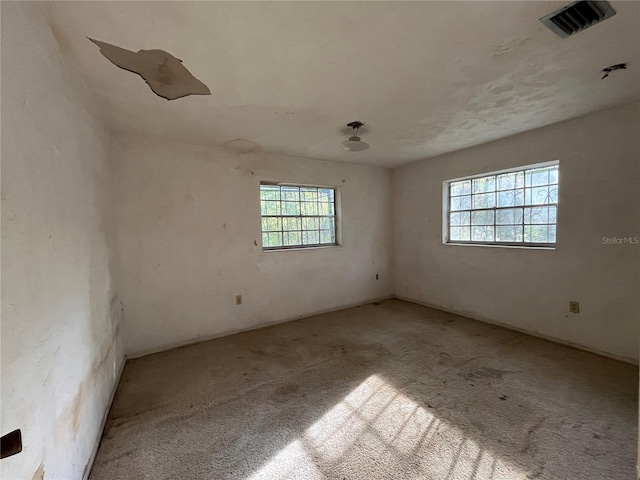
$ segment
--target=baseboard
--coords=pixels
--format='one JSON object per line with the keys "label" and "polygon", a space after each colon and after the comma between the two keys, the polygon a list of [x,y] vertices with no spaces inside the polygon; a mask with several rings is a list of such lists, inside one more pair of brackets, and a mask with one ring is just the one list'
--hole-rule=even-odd
{"label": "baseboard", "polygon": [[307,313],[256,325],[245,328],[228,330],[212,335],[170,344],[136,353],[127,356],[128,359],[135,359],[159,353],[186,346],[204,342],[237,334],[264,328],[275,325],[323,314],[374,303],[396,298],[393,294],[356,303],[339,306],[310,313]]}
{"label": "baseboard", "polygon": [[100,445],[113,403],[127,360],[127,356],[125,355],[122,361],[113,386],[100,426],[98,435],[96,440],[90,457],[85,467],[83,474],[83,480],[88,480],[99,449]]}
{"label": "baseboard", "polygon": [[634,365],[638,365],[639,361],[635,359],[614,354],[571,342],[551,336],[546,335],[510,325],[502,322],[480,317],[470,316],[468,312],[463,312],[433,304],[397,295],[392,296],[400,300],[431,308],[460,316],[474,320],[495,325],[546,340],[581,350],[586,351]]}

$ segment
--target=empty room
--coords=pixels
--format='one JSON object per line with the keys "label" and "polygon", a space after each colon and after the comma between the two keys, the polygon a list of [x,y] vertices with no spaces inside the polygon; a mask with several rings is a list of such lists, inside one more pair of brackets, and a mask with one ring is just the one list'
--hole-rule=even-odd
{"label": "empty room", "polygon": [[624,480],[638,477],[638,365],[640,346],[640,1],[581,1],[261,2],[119,1],[1,2],[1,443],[0,478],[27,480],[202,479],[211,480]]}

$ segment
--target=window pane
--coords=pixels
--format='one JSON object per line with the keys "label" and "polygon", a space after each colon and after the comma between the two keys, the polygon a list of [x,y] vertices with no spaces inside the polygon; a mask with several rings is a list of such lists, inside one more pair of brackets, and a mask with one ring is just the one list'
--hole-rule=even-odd
{"label": "window pane", "polygon": [[497,193],[498,197],[498,207],[508,207],[515,206],[524,205],[524,192],[521,188],[520,190],[513,190],[501,191]]}
{"label": "window pane", "polygon": [[470,211],[462,211],[460,212],[451,212],[450,215],[449,224],[453,226],[454,225],[470,225]]}
{"label": "window pane", "polygon": [[506,225],[522,224],[523,220],[523,208],[513,208],[511,209],[497,210],[497,224]]}
{"label": "window pane", "polygon": [[319,219],[320,229],[329,230],[330,230],[334,229],[335,223],[334,218],[332,217],[324,217],[326,218],[321,218]]}
{"label": "window pane", "polygon": [[522,242],[523,237],[522,226],[512,225],[508,226],[496,226],[496,241],[501,242]]}
{"label": "window pane", "polygon": [[469,180],[458,182],[452,182],[450,185],[450,196],[467,195],[471,193],[471,181]]}
{"label": "window pane", "polygon": [[549,225],[525,225],[524,229],[524,241],[530,243],[549,243],[548,236]]}
{"label": "window pane", "polygon": [[475,179],[472,180],[472,193],[478,193],[491,192],[495,191],[495,176],[488,177],[484,177]]}
{"label": "window pane", "polygon": [[302,231],[303,244],[306,245],[310,245],[319,244],[319,232],[317,231],[304,231],[303,233]]}
{"label": "window pane", "polygon": [[282,202],[282,214],[285,215],[300,215],[300,204],[299,202],[295,202],[285,201],[286,202]]}
{"label": "window pane", "polygon": [[335,243],[335,235],[333,231],[329,230],[321,230],[320,233],[320,243]]}
{"label": "window pane", "polygon": [[302,201],[315,202],[319,201],[318,200],[318,192],[316,188],[300,188],[300,193]]}
{"label": "window pane", "polygon": [[301,232],[286,232],[283,234],[284,244],[286,246],[294,246],[303,244],[301,243],[302,236]]}
{"label": "window pane", "polygon": [[261,199],[266,200],[280,200],[280,186],[261,185]]}
{"label": "window pane", "polygon": [[288,231],[297,230],[301,230],[301,218],[297,217],[299,218],[284,217],[283,219],[282,217],[283,226],[283,230]]}
{"label": "window pane", "polygon": [[549,225],[548,234],[548,239],[549,243],[555,243],[556,241],[556,225]]}
{"label": "window pane", "polygon": [[495,207],[495,193],[487,193],[481,194],[473,195],[472,207],[475,209],[487,208],[491,208]]}
{"label": "window pane", "polygon": [[474,226],[470,228],[472,233],[471,238],[472,241],[487,242],[494,241],[494,226]]}
{"label": "window pane", "polygon": [[452,197],[450,201],[450,211],[469,210],[471,207],[471,196],[462,196],[460,197]]}
{"label": "window pane", "polygon": [[558,176],[559,170],[557,166],[553,166],[555,167],[550,167],[549,176],[549,183],[553,184],[558,183]]}
{"label": "window pane", "polygon": [[318,215],[318,204],[315,202],[303,202],[300,204],[301,208],[301,214],[304,215]]}
{"label": "window pane", "polygon": [[524,220],[526,224],[549,224],[549,207],[530,207],[524,209]]}
{"label": "window pane", "polygon": [[312,218],[307,218],[303,217],[302,220],[302,229],[305,230],[315,230],[319,229],[319,219],[314,217]]}
{"label": "window pane", "polygon": [[280,208],[280,201],[261,201],[261,207],[262,215],[281,215]]}
{"label": "window pane", "polygon": [[509,173],[501,174],[497,176],[497,190],[512,190],[524,187],[524,172],[513,172]]}
{"label": "window pane", "polygon": [[334,215],[334,211],[333,204],[331,203],[318,203],[318,215]]}
{"label": "window pane", "polygon": [[525,205],[531,205],[557,203],[557,185],[552,185],[554,186],[550,186],[527,188],[525,190]]}
{"label": "window pane", "polygon": [[471,225],[494,225],[494,218],[495,212],[492,210],[484,210],[482,211],[475,211],[471,212]]}
{"label": "window pane", "polygon": [[282,199],[285,200],[295,201],[299,201],[300,197],[299,192],[299,188],[297,187],[285,186],[282,187]]}
{"label": "window pane", "polygon": [[549,184],[549,168],[540,168],[538,169],[527,170],[525,173],[525,186],[528,187],[536,186],[545,185]]}
{"label": "window pane", "polygon": [[278,231],[282,230],[282,222],[280,218],[274,217],[263,217],[262,220],[262,230],[266,232],[267,231]]}
{"label": "window pane", "polygon": [[269,233],[263,234],[263,242],[264,242],[264,238],[266,234],[266,242],[267,243],[263,243],[263,246],[268,247],[282,246],[282,234],[273,232]]}
{"label": "window pane", "polygon": [[329,189],[318,189],[318,200],[321,202],[332,202],[334,201],[333,196],[333,190]]}
{"label": "window pane", "polygon": [[470,227],[450,227],[450,236],[449,241],[470,241]]}

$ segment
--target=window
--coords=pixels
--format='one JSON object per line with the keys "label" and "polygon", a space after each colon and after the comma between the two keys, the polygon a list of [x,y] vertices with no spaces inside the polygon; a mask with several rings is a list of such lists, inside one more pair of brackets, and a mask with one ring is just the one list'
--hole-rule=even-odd
{"label": "window", "polygon": [[495,172],[487,175],[458,179],[445,182],[445,204],[446,225],[444,233],[446,243],[456,243],[522,246],[554,246],[556,242],[556,224],[558,201],[558,186],[559,166],[557,161],[514,170]]}
{"label": "window", "polygon": [[270,250],[337,245],[336,234],[336,190],[331,188],[273,184],[261,184],[260,189],[262,224],[262,242],[264,250]]}

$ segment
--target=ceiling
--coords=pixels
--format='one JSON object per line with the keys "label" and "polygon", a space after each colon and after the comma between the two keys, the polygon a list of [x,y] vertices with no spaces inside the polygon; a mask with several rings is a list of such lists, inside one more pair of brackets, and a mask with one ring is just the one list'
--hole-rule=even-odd
{"label": "ceiling", "polygon": [[[105,118],[113,130],[184,142],[246,148],[280,154],[391,167],[445,153],[640,99],[640,2],[612,1],[618,15],[567,39],[560,39],[537,20],[568,2],[539,1],[523,2],[397,2],[61,2],[47,8],[50,24],[62,52],[82,75],[97,99]],[[210,88],[212,96],[191,96],[171,101],[156,96],[139,76],[116,67],[103,57],[87,36],[131,50],[162,49],[181,59],[190,72]],[[352,120],[364,121],[368,127],[361,136],[372,148],[360,153],[344,152],[338,144],[347,137],[339,131]],[[626,71],[616,71],[602,81],[600,69],[622,62],[630,64]]]}

